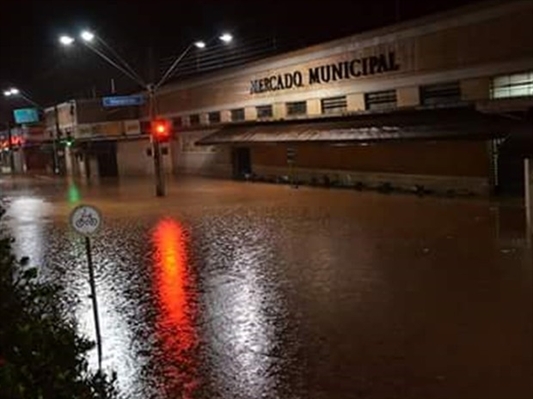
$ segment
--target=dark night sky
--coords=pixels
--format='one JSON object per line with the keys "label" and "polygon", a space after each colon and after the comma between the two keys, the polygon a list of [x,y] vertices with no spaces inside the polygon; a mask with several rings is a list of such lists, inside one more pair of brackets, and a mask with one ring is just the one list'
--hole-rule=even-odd
{"label": "dark night sky", "polygon": [[[156,1],[126,0],[122,1],[84,0],[16,0],[3,2],[4,10],[0,27],[0,89],[13,84],[32,94],[35,99],[45,104],[82,95],[93,86],[102,87],[102,81],[118,75],[88,50],[79,47],[67,49],[57,46],[57,36],[62,33],[74,33],[87,26],[104,38],[146,75],[147,65],[147,48],[153,46],[157,58],[177,53],[194,39],[212,35],[223,29],[231,31],[237,37],[277,35],[278,40],[298,40],[302,44],[309,44],[344,36],[395,22],[396,18],[395,0],[338,0],[282,1],[224,0]],[[399,0],[401,21],[434,12],[484,0]],[[117,86],[120,91],[133,90],[126,80],[118,78]],[[0,100],[0,107],[6,109],[6,103]]]}

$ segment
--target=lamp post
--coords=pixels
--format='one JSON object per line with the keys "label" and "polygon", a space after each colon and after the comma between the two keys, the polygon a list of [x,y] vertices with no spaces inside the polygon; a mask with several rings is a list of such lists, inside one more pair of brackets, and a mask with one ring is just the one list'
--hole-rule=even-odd
{"label": "lamp post", "polygon": [[[55,133],[52,138],[53,164],[53,168],[54,174],[59,174],[59,164],[58,160],[56,144],[56,140],[59,134],[59,130],[58,111],[57,106],[54,107],[55,119]],[[20,97],[40,110],[45,110],[40,104],[35,101],[27,94],[17,88],[13,87],[9,89],[4,91],[4,97]],[[13,155],[11,155],[10,161],[12,166],[10,167],[14,167]],[[8,136],[11,137],[10,129],[8,124]],[[11,142],[9,142],[9,147],[11,150]]]}
{"label": "lamp post", "polygon": [[[200,41],[194,42],[187,46],[183,52],[177,56],[175,60],[163,75],[157,82],[146,83],[138,73],[106,42],[100,37],[88,30],[85,30],[80,33],[80,41],[88,48],[108,63],[127,76],[141,87],[148,94],[150,126],[153,126],[157,118],[157,92],[160,86],[164,84],[175,73],[178,66],[188,53],[194,48],[202,49],[206,47],[206,42]],[[161,197],[165,196],[165,183],[161,152],[160,146],[160,142],[156,135],[152,133],[151,138],[154,163],[154,169],[156,184],[156,196]],[[68,47],[75,43],[76,39],[73,36],[63,35],[59,37],[59,42],[64,46]],[[221,42],[228,44],[232,42],[233,36],[227,32],[217,36]],[[112,55],[110,56],[103,51],[102,47],[106,49]]]}

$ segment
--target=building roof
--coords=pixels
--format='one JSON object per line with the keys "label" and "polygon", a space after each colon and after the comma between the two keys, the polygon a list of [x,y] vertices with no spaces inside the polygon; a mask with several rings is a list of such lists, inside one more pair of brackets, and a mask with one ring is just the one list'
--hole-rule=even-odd
{"label": "building roof", "polygon": [[216,132],[200,140],[197,145],[235,144],[312,142],[319,143],[363,143],[384,141],[457,139],[486,139],[506,135],[517,124],[515,120],[496,115],[483,114],[472,108],[455,108],[451,109],[429,109],[367,114],[337,118],[322,118],[313,120],[261,122],[226,125]]}

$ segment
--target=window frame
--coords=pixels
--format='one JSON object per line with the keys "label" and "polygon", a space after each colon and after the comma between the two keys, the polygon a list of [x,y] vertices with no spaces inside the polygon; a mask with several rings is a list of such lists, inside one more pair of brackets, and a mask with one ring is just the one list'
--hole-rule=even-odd
{"label": "window frame", "polygon": [[[302,116],[307,115],[307,101],[295,101],[293,102],[287,102],[285,103],[287,116]],[[295,112],[298,108],[299,105],[303,105],[303,109],[296,112]]]}

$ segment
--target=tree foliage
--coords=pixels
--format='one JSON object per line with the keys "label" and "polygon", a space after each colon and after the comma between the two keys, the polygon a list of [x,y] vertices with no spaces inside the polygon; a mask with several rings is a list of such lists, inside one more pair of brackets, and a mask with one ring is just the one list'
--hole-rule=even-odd
{"label": "tree foliage", "polygon": [[[59,287],[51,283],[39,281],[36,268],[29,268],[27,259],[17,260],[13,254],[12,246],[13,240],[3,232],[0,224],[0,398],[21,399],[106,399],[119,397],[114,386],[114,376],[110,378],[102,373],[90,371],[86,357],[87,352],[94,347],[94,343],[80,336],[73,321],[67,319],[63,313],[59,296]],[[0,207],[0,221],[5,211]]]}

